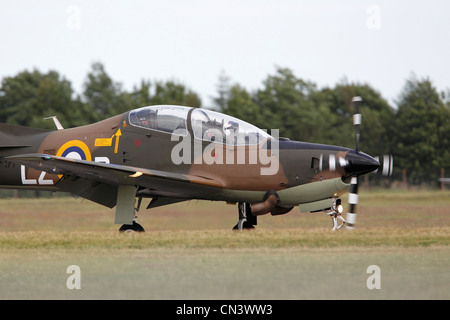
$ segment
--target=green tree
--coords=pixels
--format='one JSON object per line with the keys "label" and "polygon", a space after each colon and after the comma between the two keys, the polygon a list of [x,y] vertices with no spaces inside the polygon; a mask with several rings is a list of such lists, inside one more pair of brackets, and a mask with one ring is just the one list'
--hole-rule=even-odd
{"label": "green tree", "polygon": [[83,123],[83,112],[79,109],[80,105],[79,99],[74,97],[74,92],[69,81],[62,77],[55,71],[50,71],[45,74],[37,70],[32,71],[24,71],[12,77],[7,77],[2,80],[0,91],[0,122],[26,126],[54,129],[54,123],[43,118],[56,115],[64,126],[69,127]]}
{"label": "green tree", "polygon": [[339,145],[351,148],[355,148],[355,137],[352,117],[355,111],[352,105],[352,98],[356,96],[362,97],[363,101],[360,112],[362,115],[360,146],[360,150],[373,155],[382,155],[392,152],[393,146],[391,141],[395,111],[381,95],[380,93],[367,84],[349,83],[345,80],[337,84],[333,89],[325,88],[318,92],[315,92],[311,97],[316,105],[324,109],[324,114],[328,117],[327,122],[327,129],[321,137],[326,143]]}
{"label": "green tree", "polygon": [[418,79],[413,76],[407,80],[398,102],[398,110],[395,121],[395,134],[393,137],[395,141],[398,155],[397,160],[398,166],[403,169],[406,169],[408,178],[410,183],[418,184],[424,182],[437,181],[440,173],[440,168],[449,168],[450,164],[450,109],[448,105],[444,104],[432,82],[428,79]]}
{"label": "green tree", "polygon": [[296,140],[311,141],[319,127],[324,123],[320,117],[318,112],[309,97],[316,88],[315,84],[308,82],[296,77],[290,69],[278,67],[275,75],[270,75],[263,82],[263,88],[258,90],[255,95],[256,102],[261,108],[266,110],[273,128],[280,130],[280,136],[285,136]]}
{"label": "green tree", "polygon": [[129,95],[133,108],[136,108],[150,105],[152,104],[151,89],[152,86],[150,81],[143,80],[142,79],[139,87],[135,86],[134,85],[133,91]]}
{"label": "green tree", "polygon": [[217,90],[218,96],[213,98],[215,104],[218,108],[219,110],[223,110],[227,108],[230,92],[230,77],[226,75],[225,71],[222,70],[219,76],[218,83],[216,86]]}
{"label": "green tree", "polygon": [[230,87],[228,92],[226,93],[227,99],[223,106],[221,106],[220,111],[226,114],[230,115],[248,122],[254,125],[263,129],[271,129],[270,116],[270,112],[259,106],[254,100],[249,92],[244,88],[238,84],[235,84]]}
{"label": "green tree", "polygon": [[87,104],[93,111],[95,120],[100,120],[127,111],[135,106],[131,106],[132,100],[129,94],[122,90],[122,84],[114,81],[106,72],[103,63],[97,62],[92,64],[92,71],[88,73],[87,78],[84,84],[83,98],[83,102]]}
{"label": "green tree", "polygon": [[197,93],[189,89],[184,85],[180,83],[173,81],[156,81],[154,85],[154,92],[150,99],[151,104],[167,104],[180,105],[194,107],[201,107],[201,100]]}

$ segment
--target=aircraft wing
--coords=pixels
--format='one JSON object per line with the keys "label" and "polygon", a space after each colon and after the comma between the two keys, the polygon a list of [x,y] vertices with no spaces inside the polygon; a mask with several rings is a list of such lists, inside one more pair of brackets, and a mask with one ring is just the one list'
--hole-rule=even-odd
{"label": "aircraft wing", "polygon": [[42,171],[61,176],[55,186],[64,191],[73,193],[111,208],[116,206],[118,186],[123,185],[136,186],[148,196],[153,196],[184,199],[201,196],[223,187],[221,183],[215,180],[199,176],[120,165],[66,158],[52,155],[40,154],[26,154],[7,157],[6,159],[13,162]]}

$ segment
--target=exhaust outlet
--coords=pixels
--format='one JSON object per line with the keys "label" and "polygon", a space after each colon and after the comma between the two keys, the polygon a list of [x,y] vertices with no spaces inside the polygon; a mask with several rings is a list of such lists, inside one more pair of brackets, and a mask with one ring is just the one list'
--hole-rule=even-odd
{"label": "exhaust outlet", "polygon": [[268,213],[272,211],[276,206],[280,199],[279,198],[277,194],[274,190],[269,190],[264,197],[264,201],[263,202],[251,204],[251,212],[254,216],[263,215]]}

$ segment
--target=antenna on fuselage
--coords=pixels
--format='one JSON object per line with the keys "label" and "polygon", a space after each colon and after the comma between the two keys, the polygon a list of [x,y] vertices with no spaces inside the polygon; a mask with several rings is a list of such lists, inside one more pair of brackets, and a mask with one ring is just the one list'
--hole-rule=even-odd
{"label": "antenna on fuselage", "polygon": [[52,116],[50,117],[44,118],[45,120],[50,119],[52,119],[53,120],[55,125],[57,129],[58,130],[62,130],[64,129],[60,122],[59,121],[56,116]]}

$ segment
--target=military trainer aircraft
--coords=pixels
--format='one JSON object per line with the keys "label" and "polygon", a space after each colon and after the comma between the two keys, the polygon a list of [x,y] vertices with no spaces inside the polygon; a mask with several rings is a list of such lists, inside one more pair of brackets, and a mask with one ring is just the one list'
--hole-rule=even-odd
{"label": "military trainer aircraft", "polygon": [[[0,187],[33,189],[69,192],[111,208],[116,207],[115,223],[122,225],[119,231],[145,231],[135,218],[143,198],[152,198],[147,209],[193,199],[224,201],[238,204],[238,222],[234,228],[240,230],[254,227],[257,223],[257,216],[269,213],[276,215],[285,214],[298,205],[302,212],[324,211],[333,218],[333,230],[339,229],[344,225],[353,229],[356,219],[358,176],[378,171],[389,176],[392,172],[392,156],[385,156],[377,160],[359,150],[359,128],[361,116],[358,110],[353,116],[356,135],[356,150],[337,146],[300,142],[278,137],[277,130],[271,130],[271,134],[237,118],[206,109],[167,105],[157,105],[138,108],[90,125],[66,129],[53,117],[58,130],[53,131],[5,124],[0,124]],[[340,197],[350,188],[349,200],[350,208],[345,220],[341,215],[342,207]],[[353,102],[357,111],[362,98],[354,97]],[[338,226],[337,218],[343,222]]]}

